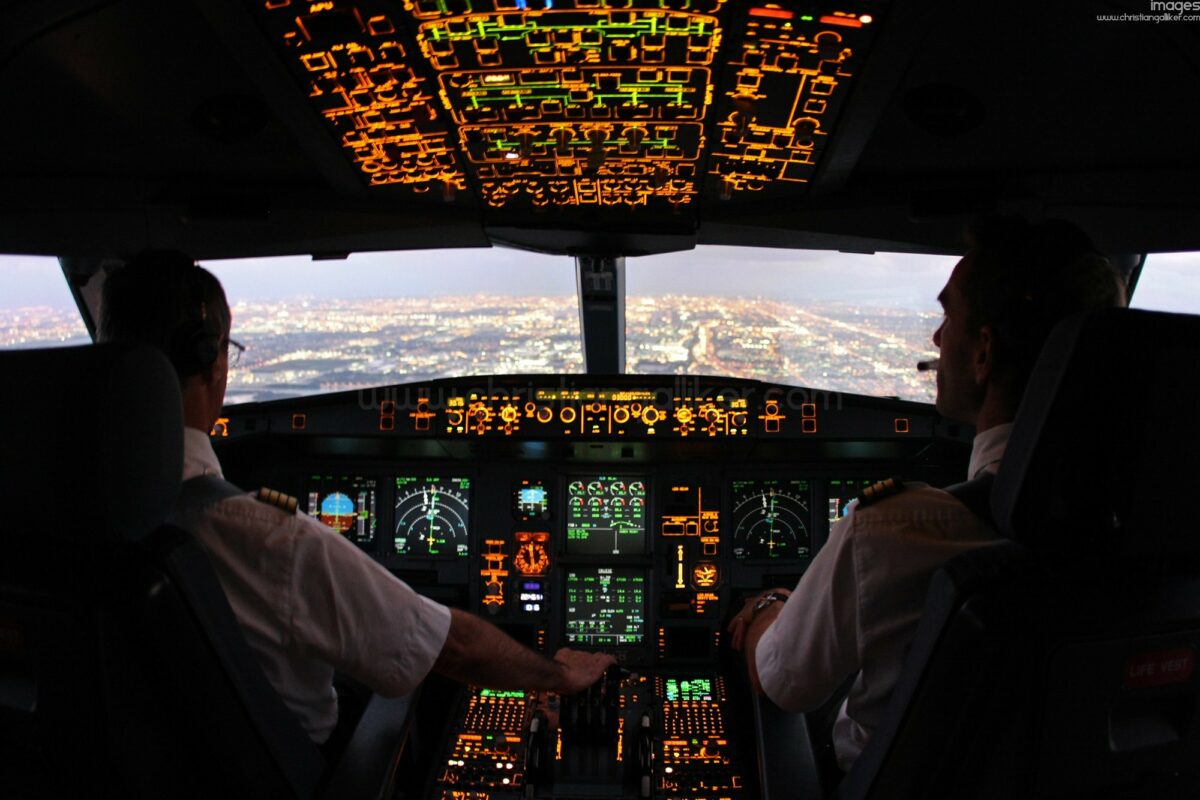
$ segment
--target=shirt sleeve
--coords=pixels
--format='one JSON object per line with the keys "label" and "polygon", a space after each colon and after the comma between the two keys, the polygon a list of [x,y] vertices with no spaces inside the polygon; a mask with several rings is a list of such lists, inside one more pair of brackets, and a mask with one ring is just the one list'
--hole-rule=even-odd
{"label": "shirt sleeve", "polygon": [[755,654],[755,663],[764,693],[780,707],[794,711],[811,711],[827,700],[845,679],[860,669],[859,647],[857,581],[854,547],[854,513],[852,508],[847,516],[834,525],[828,542],[819,552],[774,621],[759,640]]}
{"label": "shirt sleeve", "polygon": [[302,654],[319,658],[385,696],[399,696],[411,692],[430,671],[446,640],[451,622],[449,609],[418,594],[342,536],[305,517],[298,517],[290,591],[292,647]]}

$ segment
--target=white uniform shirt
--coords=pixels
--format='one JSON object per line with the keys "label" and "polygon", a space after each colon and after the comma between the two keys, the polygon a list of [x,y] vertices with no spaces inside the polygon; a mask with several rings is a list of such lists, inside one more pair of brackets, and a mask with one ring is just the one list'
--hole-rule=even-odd
{"label": "white uniform shirt", "polygon": [[[196,536],[208,552],[221,585],[266,676],[315,742],[325,742],[337,722],[337,696],[331,684],[335,668],[386,696],[399,696],[412,691],[431,669],[448,635],[450,610],[417,594],[341,535],[303,513],[290,514],[246,495],[227,499],[184,518],[182,526]],[[185,428],[184,479],[206,474],[222,477],[220,467],[206,432]]]}
{"label": "white uniform shirt", "polygon": [[[947,492],[921,483],[907,483],[904,492],[862,509],[853,504],[845,517],[833,526],[830,536],[758,644],[755,663],[764,692],[777,705],[793,711],[810,711],[825,702],[847,677],[858,673],[834,725],[833,742],[840,767],[847,770],[856,760],[884,713],[916,630],[933,572],[955,555],[998,541],[998,534]],[[975,438],[970,465],[971,476],[997,469],[1012,425],[992,427]]]}

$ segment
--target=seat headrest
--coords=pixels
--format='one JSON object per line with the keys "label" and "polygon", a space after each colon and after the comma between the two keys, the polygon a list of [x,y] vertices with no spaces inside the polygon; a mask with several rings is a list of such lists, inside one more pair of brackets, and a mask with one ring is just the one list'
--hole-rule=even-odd
{"label": "seat headrest", "polygon": [[1110,547],[1113,557],[1142,558],[1200,554],[1200,537],[1194,534],[1195,505],[1200,498],[1200,472],[1194,463],[1200,434],[1200,375],[1195,366],[1200,339],[1200,316],[1112,309],[1078,315],[1062,322],[1050,336],[1031,375],[992,494],[992,514],[1002,533],[1037,550],[1066,552],[1083,547]]}
{"label": "seat headrest", "polygon": [[0,496],[7,511],[6,537],[56,537],[92,543],[134,541],[146,536],[172,510],[181,484],[183,423],[179,382],[168,360],[156,350],[143,345],[97,345],[93,346],[0,352],[0,402],[4,448]]}

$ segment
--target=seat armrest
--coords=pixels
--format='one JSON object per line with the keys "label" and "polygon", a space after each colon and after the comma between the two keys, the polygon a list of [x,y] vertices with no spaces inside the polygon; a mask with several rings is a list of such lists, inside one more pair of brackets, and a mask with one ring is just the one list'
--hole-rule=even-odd
{"label": "seat armrest", "polygon": [[338,762],[333,768],[322,795],[327,798],[346,798],[350,800],[372,800],[383,797],[394,781],[400,753],[412,723],[412,713],[417,693],[396,698],[385,698],[377,694],[372,695]]}
{"label": "seat armrest", "polygon": [[766,697],[755,695],[753,701],[756,740],[759,744],[760,783],[762,800],[786,800],[797,797],[820,798],[824,796],[816,755],[805,715],[783,710]]}

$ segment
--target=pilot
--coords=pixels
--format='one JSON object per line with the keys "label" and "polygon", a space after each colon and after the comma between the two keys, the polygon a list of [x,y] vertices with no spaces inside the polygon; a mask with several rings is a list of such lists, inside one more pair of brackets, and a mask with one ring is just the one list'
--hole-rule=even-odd
{"label": "pilot", "polygon": [[[915,632],[933,571],[957,554],[998,541],[999,533],[952,495],[923,483],[878,485],[833,526],[829,538],[793,591],[778,587],[751,598],[729,624],[732,648],[744,651],[751,684],[781,707],[795,711],[816,710],[853,676],[849,692],[838,711],[831,735],[839,767],[847,771],[862,751],[885,710]],[[998,470],[1024,388],[1043,342],[1057,321],[1081,310],[1124,306],[1125,296],[1121,280],[1080,229],[1059,220],[1034,225],[1012,216],[980,219],[967,234],[967,249],[939,296],[944,316],[932,339],[939,350],[936,408],[946,418],[975,426],[967,479]]]}
{"label": "pilot", "polygon": [[[612,656],[561,649],[551,660],[519,644],[491,624],[471,614],[425,599],[366,555],[353,543],[269,492],[261,499],[225,483],[208,435],[223,406],[231,349],[231,314],[218,279],[179,252],[144,252],[108,278],[103,290],[100,340],[146,342],[167,354],[179,377],[184,407],[184,497],[192,496],[177,513],[178,524],[195,535],[209,553],[217,576],[252,648],[271,683],[316,744],[328,743],[340,715],[334,683],[335,670],[387,697],[410,693],[431,669],[460,681],[498,688],[528,688],[574,693],[595,683],[613,661]],[[186,482],[199,476],[215,477],[193,484],[212,484],[197,497]]]}

